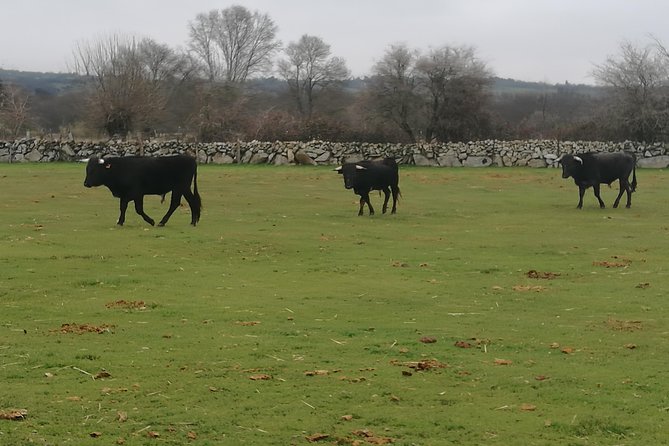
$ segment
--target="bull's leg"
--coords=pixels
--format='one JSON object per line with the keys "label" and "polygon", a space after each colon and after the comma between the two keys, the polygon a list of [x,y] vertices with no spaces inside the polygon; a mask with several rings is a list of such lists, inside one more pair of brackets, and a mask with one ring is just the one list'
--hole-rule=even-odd
{"label": "bull's leg", "polygon": [[117,223],[117,225],[121,226],[124,224],[126,211],[128,206],[129,201],[125,199],[121,198],[120,201],[120,214]]}
{"label": "bull's leg", "polygon": [[621,178],[620,180],[619,178],[619,186],[620,186],[618,195],[615,201],[614,200],[613,208],[617,208],[619,204],[619,202],[624,192],[627,191],[628,193],[628,198],[629,196],[629,187],[630,187],[627,181]]}
{"label": "bull's leg", "polygon": [[135,209],[137,213],[138,214],[148,223],[153,226],[155,224],[154,220],[145,213],[143,209],[143,196],[139,196],[134,200],[135,204]]}
{"label": "bull's leg", "polygon": [[364,212],[363,213],[364,204],[366,203],[369,208],[369,211],[370,215],[374,215],[374,210],[371,204],[369,197],[369,192],[364,192],[366,193],[361,194],[359,211],[358,216],[362,216]]}
{"label": "bull's leg", "polygon": [[582,186],[579,186],[579,201],[577,207],[579,209],[581,209],[583,205],[583,199],[586,188]]}
{"label": "bull's leg", "polygon": [[390,189],[387,187],[383,189],[384,195],[385,195],[384,200],[382,211],[383,214],[385,214],[387,210],[387,205],[389,200],[390,194]]}
{"label": "bull's leg", "polygon": [[626,182],[626,186],[627,198],[626,208],[630,208],[631,206],[631,201],[632,191],[633,193],[632,186],[628,183],[630,182]]}
{"label": "bull's leg", "polygon": [[189,190],[191,189],[186,189],[183,195],[188,203],[191,210],[191,225],[196,226],[196,225],[200,218],[200,213],[194,194]]}
{"label": "bull's leg", "polygon": [[399,189],[397,186],[393,186],[392,189],[393,204],[391,212],[393,214],[397,213],[396,212],[396,207],[399,194]]}
{"label": "bull's leg", "polygon": [[170,206],[167,212],[161,220],[158,225],[160,226],[164,226],[174,212],[180,205],[181,199],[182,194],[173,189],[171,195]]}
{"label": "bull's leg", "polygon": [[600,193],[600,186],[601,185],[597,184],[593,186],[593,190],[595,195],[599,202],[600,208],[605,208],[605,205],[601,198]]}

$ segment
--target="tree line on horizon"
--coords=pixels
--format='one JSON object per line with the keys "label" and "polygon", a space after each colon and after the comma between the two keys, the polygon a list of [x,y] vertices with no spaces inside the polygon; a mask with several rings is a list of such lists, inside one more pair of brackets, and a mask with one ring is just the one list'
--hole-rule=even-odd
{"label": "tree line on horizon", "polygon": [[669,129],[669,53],[659,39],[641,47],[626,42],[620,45],[620,53],[593,67],[593,75],[601,87],[586,89],[566,83],[532,90],[495,87],[495,75],[472,47],[443,45],[425,51],[391,43],[366,78],[352,79],[344,59],[331,55],[330,45],[317,36],[305,35],[284,46],[276,38],[277,26],[268,15],[239,6],[202,13],[189,22],[189,37],[186,50],[177,50],[148,38],[114,35],[78,42],[73,50],[72,71],[65,89],[56,93],[38,89],[28,89],[0,77],[0,139],[13,139],[27,134],[73,136],[79,139],[112,137],[127,138],[176,137],[205,142],[247,140],[313,140],[372,142],[464,141],[482,139],[525,139],[666,141]]}

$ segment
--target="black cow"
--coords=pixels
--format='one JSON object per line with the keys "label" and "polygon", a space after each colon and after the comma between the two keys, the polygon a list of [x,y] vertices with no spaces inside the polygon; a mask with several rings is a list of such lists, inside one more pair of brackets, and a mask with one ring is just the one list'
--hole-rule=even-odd
{"label": "black cow", "polygon": [[[114,196],[120,199],[120,214],[117,224],[123,226],[126,210],[129,202],[134,200],[136,212],[147,222],[152,225],[156,222],[143,211],[143,201],[144,195],[163,195],[171,191],[171,200],[169,209],[159,223],[159,226],[164,226],[181,202],[181,196],[185,197],[191,209],[191,223],[194,227],[199,220],[202,207],[201,200],[197,186],[197,166],[196,161],[193,157],[185,155],[178,155],[165,157],[144,157],[140,156],[120,157],[92,157],[88,160],[84,187],[107,186]],[[193,192],[189,189],[192,181],[194,187]]]}
{"label": "black cow", "polygon": [[[583,204],[583,196],[587,188],[593,187],[594,193],[600,204],[600,209],[606,206],[600,196],[600,184],[610,184],[618,179],[620,187],[619,193],[612,207],[617,208],[624,191],[627,193],[627,208],[631,207],[631,195],[635,190],[637,185],[636,174],[636,157],[633,153],[625,152],[616,152],[614,153],[587,153],[576,155],[566,154],[558,160],[562,165],[562,178],[572,177],[579,188],[579,202],[577,208],[581,209]],[[628,182],[630,173],[634,174],[632,182]]]}
{"label": "black cow", "polygon": [[343,174],[345,189],[353,189],[355,194],[360,195],[360,205],[358,215],[363,215],[363,207],[366,202],[368,206],[370,215],[375,214],[369,198],[369,191],[374,190],[384,191],[385,197],[383,207],[383,213],[386,213],[388,202],[392,190],[393,202],[391,213],[396,213],[396,205],[398,198],[401,194],[398,184],[399,180],[398,166],[394,158],[384,158],[386,159],[376,161],[366,160],[354,163],[346,163],[335,169],[338,173]]}

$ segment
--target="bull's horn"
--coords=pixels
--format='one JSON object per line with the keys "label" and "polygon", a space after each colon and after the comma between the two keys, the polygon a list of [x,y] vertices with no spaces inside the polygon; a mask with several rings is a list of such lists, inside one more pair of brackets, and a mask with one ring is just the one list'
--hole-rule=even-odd
{"label": "bull's horn", "polygon": [[577,156],[574,156],[574,160],[575,160],[581,164],[583,164],[583,159]]}
{"label": "bull's horn", "polygon": [[81,159],[77,161],[83,163],[88,163],[89,159],[90,158],[85,158],[87,159]]}
{"label": "bull's horn", "polygon": [[359,170],[366,170],[368,169],[363,166],[356,164],[356,169]]}
{"label": "bull's horn", "polygon": [[332,170],[339,172],[342,170],[342,166],[339,166],[334,169]]}
{"label": "bull's horn", "polygon": [[100,158],[98,162],[100,164],[104,164],[105,162],[106,161],[102,158]]}

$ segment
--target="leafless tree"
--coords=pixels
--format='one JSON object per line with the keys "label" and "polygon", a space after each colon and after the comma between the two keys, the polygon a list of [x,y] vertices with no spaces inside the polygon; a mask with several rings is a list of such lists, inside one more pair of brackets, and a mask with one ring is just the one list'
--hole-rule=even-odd
{"label": "leafless tree", "polygon": [[26,131],[31,119],[30,110],[30,98],[22,89],[15,85],[9,84],[0,84],[0,135],[4,134],[11,138],[16,138]]}
{"label": "leafless tree", "polygon": [[664,47],[659,44],[639,47],[629,42],[622,42],[619,55],[608,57],[604,63],[595,65],[592,75],[599,83],[611,88],[613,104],[607,110],[611,125],[620,129],[622,137],[627,137],[641,141],[653,141],[667,134],[669,127],[669,92],[667,88],[669,80],[669,58]]}
{"label": "leafless tree", "polygon": [[207,78],[211,81],[222,79],[228,82],[239,83],[256,74],[266,72],[271,66],[272,57],[282,44],[276,38],[277,27],[268,15],[257,12],[252,13],[243,6],[236,5],[222,10],[213,10],[207,13],[198,14],[195,19],[189,25],[190,36],[189,47],[205,67]]}
{"label": "leafless tree", "polygon": [[425,139],[429,141],[435,138],[442,140],[464,140],[479,136],[486,125],[486,117],[483,111],[487,98],[488,88],[492,74],[484,62],[478,59],[473,48],[465,46],[459,47],[445,46],[431,51],[416,62],[416,69],[418,73],[420,94],[424,97],[427,110],[427,123],[425,129]]}
{"label": "leafless tree", "polygon": [[295,100],[300,114],[303,118],[308,119],[312,117],[315,98],[318,92],[334,86],[348,78],[350,74],[343,59],[336,57],[330,57],[330,45],[326,44],[321,38],[304,34],[298,42],[291,42],[285,50],[287,58],[279,61],[278,68],[279,73],[287,82]]}
{"label": "leafless tree", "polygon": [[189,30],[190,36],[189,47],[195,56],[204,66],[207,79],[211,82],[221,77],[221,72],[222,68],[219,53],[216,46],[215,37],[220,15],[218,10],[213,10],[208,13],[204,13],[198,14],[195,20],[189,23]]}
{"label": "leafless tree", "polygon": [[381,60],[375,64],[372,71],[375,75],[372,89],[377,109],[383,117],[398,125],[412,143],[416,141],[415,131],[419,117],[421,100],[416,91],[416,81],[415,66],[419,52],[410,50],[404,43],[390,46]]}
{"label": "leafless tree", "polygon": [[483,62],[478,59],[473,48],[467,47],[452,47],[446,46],[431,50],[425,55],[410,50],[404,45],[391,46],[379,63],[374,66],[375,81],[374,87],[377,98],[377,109],[384,115],[400,126],[411,141],[415,141],[419,136],[428,141],[435,139],[444,141],[453,140],[461,140],[482,136],[487,130],[488,120],[485,108],[488,97],[487,91],[492,74]]}
{"label": "leafless tree", "polygon": [[187,79],[193,70],[193,65],[187,56],[178,54],[165,45],[161,45],[150,39],[141,39],[115,35],[90,42],[78,42],[74,51],[74,70],[91,80],[92,90],[90,98],[91,116],[109,135],[126,135],[134,129],[145,129],[154,126],[175,86]]}

